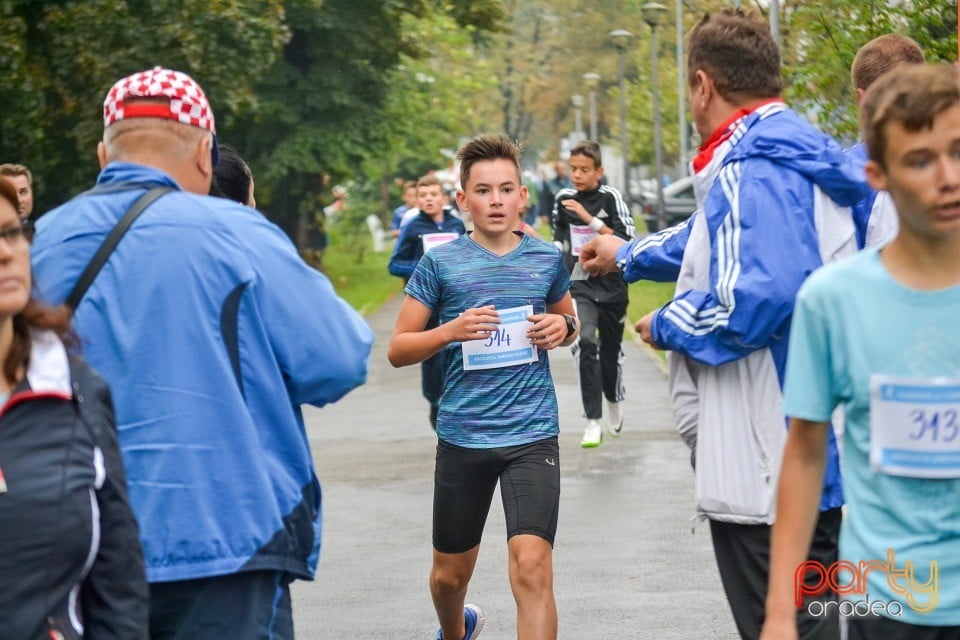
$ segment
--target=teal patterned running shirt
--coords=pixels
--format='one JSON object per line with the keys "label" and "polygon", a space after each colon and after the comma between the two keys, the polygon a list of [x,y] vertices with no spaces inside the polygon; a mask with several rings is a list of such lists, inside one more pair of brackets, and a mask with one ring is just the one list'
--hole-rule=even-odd
{"label": "teal patterned running shirt", "polygon": [[[433,249],[424,255],[407,284],[405,292],[439,314],[441,324],[448,322],[468,309],[491,305],[500,310],[531,304],[534,314],[544,313],[547,306],[560,301],[569,289],[570,281],[559,250],[551,244],[523,234],[517,247],[504,256],[498,256],[481,247],[468,235]],[[540,351],[535,363],[489,369],[464,371],[460,342],[448,344],[441,352],[444,359],[444,383],[437,423],[437,436],[449,444],[471,448],[489,448],[521,445],[557,435],[559,430],[557,401],[547,353]]]}

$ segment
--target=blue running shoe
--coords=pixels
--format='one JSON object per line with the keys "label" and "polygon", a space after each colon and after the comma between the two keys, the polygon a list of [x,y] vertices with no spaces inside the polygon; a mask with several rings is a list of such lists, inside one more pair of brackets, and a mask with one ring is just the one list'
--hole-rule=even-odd
{"label": "blue running shoe", "polygon": [[[465,634],[463,640],[475,640],[479,635],[484,625],[485,619],[482,611],[477,605],[467,604],[464,609],[465,627]],[[442,631],[438,629],[436,640],[443,640]]]}

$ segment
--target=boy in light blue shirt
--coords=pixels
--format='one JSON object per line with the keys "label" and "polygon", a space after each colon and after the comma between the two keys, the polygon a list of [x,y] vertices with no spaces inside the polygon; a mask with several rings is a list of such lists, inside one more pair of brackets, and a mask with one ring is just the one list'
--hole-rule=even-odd
{"label": "boy in light blue shirt", "polygon": [[[960,281],[960,85],[955,67],[911,64],[896,68],[870,87],[861,110],[861,127],[869,155],[866,171],[872,187],[889,192],[897,209],[901,230],[888,245],[871,249],[815,272],[800,290],[793,322],[787,366],[784,409],[791,418],[778,492],[778,516],[773,529],[771,571],[763,639],[796,638],[795,613],[806,597],[831,588],[843,597],[837,608],[849,621],[849,639],[920,640],[960,637]],[[840,565],[825,568],[805,561],[820,491],[830,414],[839,404],[845,408],[846,424],[843,464],[847,509],[840,533]]]}

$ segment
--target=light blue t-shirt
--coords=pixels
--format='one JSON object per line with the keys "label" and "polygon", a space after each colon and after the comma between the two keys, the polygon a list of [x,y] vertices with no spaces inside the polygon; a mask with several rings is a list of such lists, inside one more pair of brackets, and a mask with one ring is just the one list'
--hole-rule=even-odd
{"label": "light blue t-shirt", "polygon": [[[551,244],[522,234],[519,245],[505,256],[497,256],[479,245],[468,235],[428,251],[419,262],[405,289],[407,293],[432,310],[439,311],[441,324],[449,322],[468,309],[492,305],[498,310],[532,304],[534,314],[544,313],[547,306],[560,301],[569,289],[570,281],[559,250]],[[440,353],[444,356],[444,386],[437,422],[437,436],[448,443],[467,448],[489,448],[521,445],[557,435],[559,430],[557,401],[547,354],[541,351],[535,363],[488,369],[464,371],[460,342],[448,344]]]}
{"label": "light blue t-shirt", "polygon": [[[842,405],[847,415],[842,463],[847,507],[840,534],[840,559],[856,563],[873,560],[887,562],[889,548],[895,553],[894,569],[902,572],[907,562],[912,563],[916,582],[928,582],[933,561],[939,566],[938,605],[924,615],[912,608],[905,593],[897,593],[882,570],[876,569],[867,573],[869,600],[902,603],[902,615],[888,617],[915,624],[937,626],[960,625],[960,479],[925,479],[896,476],[873,471],[870,465],[870,376],[877,374],[919,379],[938,377],[960,379],[960,286],[934,291],[910,289],[893,279],[881,262],[876,247],[818,270],[805,282],[798,295],[787,361],[784,408],[788,416],[815,421],[828,421],[835,406]],[[930,595],[912,590],[916,605],[922,608],[929,602]],[[844,598],[853,601],[864,601],[864,594],[851,593]]]}

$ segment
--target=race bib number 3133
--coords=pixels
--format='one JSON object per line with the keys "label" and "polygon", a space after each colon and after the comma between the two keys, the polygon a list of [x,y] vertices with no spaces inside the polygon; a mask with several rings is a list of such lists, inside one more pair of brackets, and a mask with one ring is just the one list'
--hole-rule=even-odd
{"label": "race bib number 3133", "polygon": [[526,318],[533,314],[532,304],[524,306],[497,310],[500,320],[498,327],[487,338],[462,342],[463,364],[464,370],[474,370],[498,368],[532,363],[538,360],[537,348],[531,344],[526,334],[532,324]]}
{"label": "race bib number 3133", "polygon": [[870,428],[870,459],[873,470],[892,475],[926,478],[960,478],[960,379],[935,378],[921,379],[873,375],[871,379]]}

